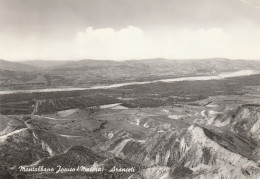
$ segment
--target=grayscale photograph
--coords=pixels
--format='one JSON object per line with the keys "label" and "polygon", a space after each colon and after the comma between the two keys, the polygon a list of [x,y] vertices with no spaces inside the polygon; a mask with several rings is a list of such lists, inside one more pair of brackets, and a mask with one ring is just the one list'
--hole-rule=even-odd
{"label": "grayscale photograph", "polygon": [[0,179],[260,179],[260,0],[0,0]]}

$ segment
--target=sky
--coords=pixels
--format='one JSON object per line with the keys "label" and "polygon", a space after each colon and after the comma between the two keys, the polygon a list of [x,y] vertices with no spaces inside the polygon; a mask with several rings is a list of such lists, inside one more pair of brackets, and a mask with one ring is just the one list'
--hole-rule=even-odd
{"label": "sky", "polygon": [[24,60],[71,60],[86,59],[119,60],[158,58],[179,59],[195,59],[221,57],[223,58],[260,60],[260,0],[255,0],[0,0],[0,59],[17,61]]}

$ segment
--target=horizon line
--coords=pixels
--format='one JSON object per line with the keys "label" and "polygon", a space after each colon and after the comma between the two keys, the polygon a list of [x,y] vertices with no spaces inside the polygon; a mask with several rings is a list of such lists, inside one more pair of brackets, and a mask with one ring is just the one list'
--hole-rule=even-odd
{"label": "horizon line", "polygon": [[218,57],[200,58],[167,58],[159,57],[155,57],[153,58],[147,58],[129,59],[116,60],[112,59],[95,59],[90,58],[72,59],[63,59],[59,60],[55,59],[23,59],[19,60],[15,59],[8,59],[0,58],[0,60],[2,60],[11,62],[15,62],[32,61],[56,61],[54,62],[63,61],[82,61],[86,60],[101,61],[113,61],[118,62],[127,61],[131,61],[148,60],[156,60],[154,59],[163,60],[212,60],[216,59],[229,60],[237,60],[254,61],[260,61],[260,59],[252,59],[238,58],[234,58]]}

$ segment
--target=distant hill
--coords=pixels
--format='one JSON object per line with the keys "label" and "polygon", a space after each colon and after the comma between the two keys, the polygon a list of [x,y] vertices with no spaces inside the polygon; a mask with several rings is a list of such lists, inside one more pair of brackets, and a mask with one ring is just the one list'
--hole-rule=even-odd
{"label": "distant hill", "polygon": [[[223,58],[202,59],[180,60],[175,60],[159,58],[154,59],[132,60],[121,61],[105,60],[93,60],[89,59],[76,61],[67,61],[65,64],[65,61],[60,61],[61,65],[51,66],[55,69],[71,69],[76,68],[74,69],[80,68],[80,69],[84,68],[101,67],[120,67],[118,68],[129,67],[134,68],[145,67],[146,69],[149,68],[155,68],[174,69],[194,69],[198,70],[198,69],[207,71],[211,70],[220,71],[224,71],[237,70],[246,68],[255,69],[260,69],[260,61],[238,60],[231,60]],[[56,63],[56,61],[52,63]]]}
{"label": "distant hill", "polygon": [[48,69],[48,73],[59,75],[70,76],[74,78],[77,81],[95,80],[99,79],[106,80],[131,79],[142,79],[152,77],[157,77],[168,76],[175,77],[191,75],[212,75],[217,74],[221,72],[226,72],[242,70],[250,69],[253,70],[260,70],[260,61],[232,60],[219,58],[217,59],[187,60],[179,60],[157,59],[132,60],[122,61],[91,60],[71,61],[67,63],[60,66],[56,66],[51,69]]}
{"label": "distant hill", "polygon": [[41,68],[30,65],[25,64],[17,62],[12,62],[4,60],[1,60],[0,58],[0,69],[4,70],[17,71],[28,71],[26,72],[40,70]]}
{"label": "distant hill", "polygon": [[67,63],[65,63],[59,66],[54,66],[53,68],[57,69],[62,68],[74,68],[91,67],[97,67],[112,66],[116,66],[121,64],[123,62],[108,60],[98,60],[84,59],[86,60],[72,61],[67,61]]}
{"label": "distant hill", "polygon": [[223,58],[201,59],[179,60],[175,60],[159,58],[152,59],[132,60],[121,61],[105,60],[98,60],[86,59],[75,61],[69,61],[61,60],[63,61],[41,60],[33,60],[17,62],[11,62],[3,60],[0,60],[0,69],[15,71],[30,71],[42,69],[43,70],[60,70],[69,69],[73,71],[78,69],[101,68],[115,68],[113,67],[121,68],[125,70],[128,68],[139,68],[143,67],[146,72],[148,69],[155,70],[161,68],[164,70],[168,69],[175,70],[189,70],[195,71],[199,70],[204,71],[212,71],[210,70],[219,71],[225,71],[245,69],[260,69],[260,61],[238,60],[231,60]]}
{"label": "distant hill", "polygon": [[60,61],[56,60],[58,61],[48,60],[30,60],[28,61],[21,61],[20,63],[33,66],[35,67],[46,68],[51,68],[56,66],[60,66],[68,63],[68,61]]}
{"label": "distant hill", "polygon": [[44,88],[47,86],[49,87],[66,86],[80,87],[107,84],[111,84],[134,81],[144,81],[190,76],[204,76],[217,75],[224,72],[232,72],[242,70],[253,70],[260,71],[260,61],[236,60],[231,60],[222,58],[202,59],[180,60],[174,60],[158,58],[154,59],[132,60],[123,61],[101,60],[93,60],[89,59],[76,61],[34,61],[14,62],[10,62],[2,60],[0,62],[0,84],[6,88],[18,89],[21,88],[31,88],[31,86]]}

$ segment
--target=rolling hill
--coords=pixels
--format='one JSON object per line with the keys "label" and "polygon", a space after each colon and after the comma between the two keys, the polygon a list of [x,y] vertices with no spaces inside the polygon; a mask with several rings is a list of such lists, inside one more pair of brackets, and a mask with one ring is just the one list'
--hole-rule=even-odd
{"label": "rolling hill", "polygon": [[21,71],[30,72],[35,71],[41,69],[40,67],[36,67],[34,66],[21,63],[17,62],[12,62],[4,60],[1,60],[0,58],[0,69],[2,70],[17,71]]}

